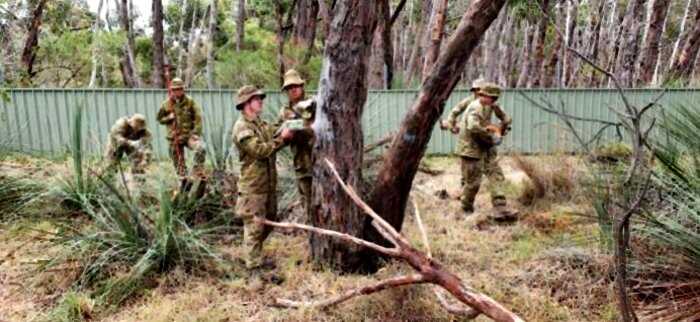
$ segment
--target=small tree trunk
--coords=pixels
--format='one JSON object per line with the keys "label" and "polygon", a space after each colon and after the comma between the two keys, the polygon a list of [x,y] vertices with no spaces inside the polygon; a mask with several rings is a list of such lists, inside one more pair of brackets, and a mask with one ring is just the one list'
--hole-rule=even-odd
{"label": "small tree trunk", "polygon": [[[384,161],[377,177],[370,199],[370,206],[399,231],[402,227],[408,196],[420,161],[426,150],[434,125],[442,114],[445,103],[460,79],[461,74],[472,52],[479,42],[483,34],[497,17],[507,0],[473,0],[437,61],[436,61],[428,78],[424,81],[416,100],[405,116],[391,145],[384,155]],[[371,241],[386,242],[371,226],[369,220],[366,224],[366,237]]]}
{"label": "small tree trunk", "polygon": [[[589,55],[593,61],[597,61],[599,56],[601,39],[601,32],[604,20],[605,0],[598,0],[598,7],[597,12],[591,12],[591,20],[594,25],[593,30],[593,37],[591,41],[591,51]],[[589,75],[587,85],[591,88],[597,87],[599,83],[596,76],[596,71],[592,69]]]}
{"label": "small tree trunk", "polygon": [[696,14],[693,28],[688,35],[688,38],[671,70],[670,75],[673,78],[687,78],[691,75],[694,61],[698,53],[698,49],[700,48],[700,10],[699,8]]}
{"label": "small tree trunk", "polygon": [[297,8],[295,14],[294,28],[292,38],[292,43],[299,46],[309,47],[312,46],[315,39],[318,13],[319,13],[319,0],[297,0]]}
{"label": "small tree trunk", "polygon": [[22,62],[25,68],[25,75],[23,78],[24,85],[31,85],[33,77],[37,74],[34,69],[34,65],[39,44],[38,40],[42,21],[43,14],[47,0],[39,0],[31,15],[31,19],[29,22],[27,29],[27,36],[22,54]]}
{"label": "small tree trunk", "polygon": [[682,46],[684,40],[686,36],[685,31],[687,27],[687,23],[689,19],[692,7],[695,0],[687,0],[687,1],[683,16],[680,26],[679,35],[674,45],[673,50],[670,57],[668,71],[672,70],[676,60],[679,51]]}
{"label": "small tree trunk", "polygon": [[514,47],[511,46],[513,42],[515,30],[514,27],[514,18],[510,17],[507,10],[504,11],[506,22],[503,33],[498,37],[499,43],[500,60],[498,63],[498,82],[501,86],[508,87],[510,83],[510,76],[512,65]]}
{"label": "small tree trunk", "polygon": [[163,21],[164,17],[163,12],[163,8],[161,0],[152,0],[152,11],[151,26],[153,30],[153,34],[152,38],[153,44],[153,74],[152,78],[153,86],[157,88],[163,88],[166,86],[165,73],[165,64],[164,41]]}
{"label": "small tree trunk", "polygon": [[[574,40],[577,21],[578,10],[578,3],[573,0],[568,0],[567,2],[565,30],[565,43],[567,47],[574,47]],[[574,57],[572,53],[568,50],[564,52],[564,59],[562,65],[562,87],[566,87],[572,83],[573,73],[572,65]]]}
{"label": "small tree trunk", "polygon": [[639,84],[651,85],[652,80],[655,72],[659,54],[659,46],[669,7],[671,0],[653,0],[649,11],[650,15],[646,35],[644,41],[642,57],[640,63]]}
{"label": "small tree trunk", "polygon": [[92,31],[93,42],[92,47],[92,65],[89,83],[87,87],[92,88],[96,86],[98,67],[100,65],[99,44],[99,32],[101,28],[101,16],[103,5],[104,0],[100,0],[98,3],[98,7],[97,12],[93,26]]}
{"label": "small tree trunk", "polygon": [[135,87],[140,87],[141,83],[136,71],[134,49],[135,43],[131,26],[132,25],[129,10],[130,4],[128,0],[121,0],[121,4],[118,0],[116,2],[119,13],[119,20],[122,28],[126,34],[127,40],[124,46],[124,55],[120,63],[122,67],[123,78],[125,83],[125,86],[134,88]]}
{"label": "small tree trunk", "polygon": [[429,40],[426,46],[426,53],[423,67],[422,78],[424,79],[429,75],[436,60],[439,54],[444,34],[445,17],[447,8],[447,0],[434,0],[430,22],[428,26],[429,33],[427,39]]}
{"label": "small tree trunk", "polygon": [[[541,7],[543,12],[538,23],[535,35],[534,58],[531,62],[531,65],[528,69],[528,71],[541,71],[545,59],[544,50],[546,40],[547,28],[549,24],[549,0],[541,0]],[[531,88],[534,87],[538,87],[540,83],[540,75],[537,74],[528,76],[527,86]]]}
{"label": "small tree trunk", "polygon": [[284,75],[286,71],[284,56],[285,37],[284,32],[284,8],[282,2],[279,0],[275,0],[275,6],[276,32],[277,56],[278,71],[279,85],[281,86],[283,83]]}
{"label": "small tree trunk", "polygon": [[646,0],[632,0],[628,5],[627,11],[623,20],[622,31],[623,42],[621,44],[620,52],[617,64],[620,84],[624,87],[630,88],[634,87],[634,77],[637,58],[639,54],[639,50],[641,39],[641,34]]}
{"label": "small tree trunk", "polygon": [[211,8],[209,16],[208,37],[209,43],[207,47],[206,77],[207,81],[207,85],[209,89],[213,89],[217,87],[215,80],[215,37],[217,26],[217,0],[211,0]]}
{"label": "small tree trunk", "polygon": [[194,33],[197,17],[197,6],[193,6],[193,10],[191,23],[190,30],[187,36],[187,41],[185,41],[184,33],[184,29],[185,21],[184,17],[187,11],[187,0],[185,0],[183,4],[182,13],[183,18],[181,22],[179,35],[180,47],[179,53],[178,55],[177,76],[181,78],[183,77],[183,73],[187,66],[187,60],[188,56],[189,48],[193,44],[194,40]]}
{"label": "small tree trunk", "polygon": [[197,57],[201,47],[202,43],[202,31],[205,30],[205,26],[207,21],[208,20],[204,18],[207,17],[210,10],[210,6],[207,7],[203,15],[199,19],[200,24],[198,30],[195,29],[196,24],[193,19],[192,26],[192,33],[187,60],[187,67],[185,71],[185,84],[189,87],[194,80],[195,74],[195,69],[198,62]]}
{"label": "small tree trunk", "polygon": [[[563,40],[561,35],[558,32],[555,36],[554,44],[551,50],[550,56],[545,64],[541,73],[542,77],[541,86],[546,88],[554,86],[555,73],[556,75]],[[555,4],[556,11],[556,15],[557,25],[560,25],[563,18],[562,11],[563,13],[563,4]]]}
{"label": "small tree trunk", "polygon": [[[377,5],[373,1],[357,0],[339,0],[336,6],[333,20],[326,44],[319,91],[317,95],[317,113],[314,125],[315,135],[314,156],[316,161],[313,170],[312,200],[309,213],[312,226],[334,230],[356,236],[361,236],[363,229],[363,216],[335,179],[325,163],[317,161],[328,159],[335,165],[343,180],[351,186],[357,187],[361,184],[363,139],[361,117],[367,94],[367,81],[368,63],[373,34],[377,19]],[[310,238],[311,254],[314,261],[347,271],[355,271],[363,265],[364,260],[360,256],[357,248],[325,236],[313,234]]]}
{"label": "small tree trunk", "polygon": [[517,80],[516,87],[523,88],[527,86],[528,82],[528,77],[530,76],[531,56],[534,35],[532,31],[533,27],[526,21],[526,25],[524,29],[523,36],[524,36],[523,43],[523,51],[521,61],[521,71]]}
{"label": "small tree trunk", "polygon": [[245,0],[237,0],[238,7],[235,18],[236,24],[237,35],[236,42],[236,51],[241,51],[244,45],[245,30],[246,10]]}

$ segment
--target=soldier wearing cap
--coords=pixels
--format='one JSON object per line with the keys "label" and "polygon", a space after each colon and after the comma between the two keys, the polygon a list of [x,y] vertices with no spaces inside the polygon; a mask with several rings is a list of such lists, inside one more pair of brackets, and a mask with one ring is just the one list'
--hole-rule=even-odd
{"label": "soldier wearing cap", "polygon": [[[441,122],[440,127],[444,130],[449,130],[455,134],[459,134],[461,128],[457,125],[459,118],[470,104],[477,99],[477,92],[487,83],[483,78],[479,78],[474,80],[471,86],[470,90],[472,94],[455,105],[450,112],[447,120]],[[493,109],[494,113],[504,124],[508,125],[512,122],[506,114],[497,104],[493,104]]]}
{"label": "soldier wearing cap", "polygon": [[121,158],[125,155],[129,158],[131,165],[131,174],[140,180],[144,180],[141,175],[145,173],[145,169],[151,159],[152,153],[152,145],[151,147],[152,136],[150,132],[146,127],[146,121],[143,115],[138,113],[131,116],[120,117],[114,124],[110,130],[105,153],[105,158],[109,164],[102,173],[111,176],[117,168]]}
{"label": "soldier wearing cap", "polygon": [[276,196],[276,185],[277,179],[275,154],[280,149],[293,137],[291,130],[286,128],[282,129],[279,135],[275,135],[276,129],[260,118],[263,107],[263,100],[266,95],[255,87],[249,85],[241,87],[238,91],[236,99],[236,109],[242,113],[233,126],[232,135],[233,142],[238,151],[240,164],[238,187],[239,197],[236,204],[236,213],[244,221],[244,235],[243,239],[244,257],[247,268],[253,271],[265,266],[262,260],[262,249],[263,243],[271,231],[270,227],[257,222],[255,218],[264,218],[275,220],[277,211]]}
{"label": "soldier wearing cap", "polygon": [[169,153],[178,174],[181,177],[186,175],[185,152],[184,148],[186,147],[194,152],[194,160],[193,173],[200,174],[203,170],[206,154],[205,145],[202,139],[202,120],[201,109],[193,99],[185,94],[185,89],[184,82],[178,78],[174,78],[170,85],[169,97],[161,103],[160,109],[157,116],[159,123],[167,126],[167,139],[169,142]]}
{"label": "soldier wearing cap", "polygon": [[312,152],[314,140],[314,134],[310,127],[313,122],[315,115],[315,105],[312,99],[307,99],[304,89],[305,82],[296,70],[290,69],[285,74],[282,90],[286,92],[288,99],[288,103],[280,111],[279,117],[277,125],[281,125],[283,122],[293,120],[303,120],[304,125],[304,129],[295,131],[294,135],[294,139],[290,144],[290,148],[292,152],[298,191],[300,195],[305,214],[307,212],[310,200],[312,180],[311,169],[312,171]]}
{"label": "soldier wearing cap", "polygon": [[[457,153],[461,158],[462,182],[463,189],[461,197],[462,208],[467,214],[474,211],[474,201],[481,184],[482,176],[486,175],[489,182],[488,186],[491,196],[491,200],[493,207],[493,219],[509,220],[517,216],[517,212],[507,207],[506,199],[503,191],[504,177],[502,172],[497,163],[497,153],[496,146],[500,144],[503,132],[510,123],[510,118],[504,113],[496,113],[496,101],[499,97],[501,90],[498,85],[484,82],[476,92],[476,99],[467,106],[457,146]],[[502,122],[500,128],[492,125],[491,120],[494,113]]]}

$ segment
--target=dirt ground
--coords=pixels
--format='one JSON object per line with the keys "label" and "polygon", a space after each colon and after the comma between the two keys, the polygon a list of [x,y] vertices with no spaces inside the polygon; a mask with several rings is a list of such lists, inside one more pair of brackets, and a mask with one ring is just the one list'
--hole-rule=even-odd
{"label": "dirt ground", "polygon": [[[428,158],[425,165],[442,173],[435,175],[418,173],[411,196],[426,226],[434,257],[463,278],[468,285],[494,298],[529,321],[609,321],[615,319],[615,306],[607,269],[607,258],[601,251],[596,224],[585,198],[572,197],[567,200],[544,200],[527,207],[511,202],[521,210],[520,221],[505,225],[492,223],[486,218],[490,205],[487,193],[482,190],[477,198],[476,213],[465,217],[459,206],[460,177],[458,159],[449,157]],[[209,275],[191,274],[177,270],[155,281],[122,307],[101,312],[93,312],[94,301],[81,292],[75,295],[84,320],[104,321],[460,321],[439,306],[429,286],[411,286],[357,298],[326,310],[294,310],[274,308],[270,304],[274,298],[305,299],[324,298],[373,281],[410,271],[410,267],[398,262],[389,264],[374,275],[339,275],[329,270],[315,269],[308,261],[308,235],[301,233],[274,233],[265,245],[265,254],[277,259],[277,273],[286,279],[281,285],[268,284],[263,292],[252,293],[247,290],[245,277],[234,274]],[[0,321],[42,321],[60,299],[72,272],[38,272],[36,267],[56,252],[43,238],[56,229],[50,218],[22,218],[0,226]],[[2,173],[16,172],[49,179],[66,170],[66,164],[14,160],[0,164]],[[507,191],[508,199],[515,200],[527,184],[528,176],[517,168],[511,158],[505,157],[500,162],[509,183]],[[415,216],[407,216],[403,231],[412,242],[422,247]],[[220,251],[232,259],[240,255],[239,240],[231,238],[220,242]],[[536,162],[560,164],[562,157],[527,157]],[[487,321],[481,316],[477,321]]]}

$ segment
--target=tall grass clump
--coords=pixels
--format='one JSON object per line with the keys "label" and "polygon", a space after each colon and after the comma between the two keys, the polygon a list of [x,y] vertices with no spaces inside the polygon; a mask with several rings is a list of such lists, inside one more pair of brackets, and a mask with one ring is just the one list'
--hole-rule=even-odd
{"label": "tall grass clump", "polygon": [[70,150],[72,158],[72,173],[66,177],[61,178],[60,182],[53,194],[60,200],[62,205],[69,210],[80,211],[84,212],[88,210],[88,204],[96,202],[99,197],[99,183],[96,175],[91,173],[86,161],[83,146],[83,116],[84,108],[82,104],[74,108],[71,127],[71,141]]}
{"label": "tall grass clump", "polygon": [[693,321],[700,320],[700,154],[700,113],[695,109],[682,106],[672,110],[670,114],[666,115],[662,124],[662,134],[655,143],[656,155],[659,165],[655,170],[653,179],[654,189],[646,197],[654,201],[653,207],[643,213],[639,230],[640,243],[635,250],[635,285],[633,289],[645,318],[657,321]]}
{"label": "tall grass clump", "polygon": [[148,279],[179,266],[187,271],[210,268],[220,260],[219,254],[210,243],[222,231],[223,227],[208,225],[194,226],[187,223],[188,209],[179,207],[171,201],[171,194],[164,186],[160,188],[159,204],[153,207],[139,208],[118,192],[115,187],[104,181],[110,193],[101,197],[94,203],[84,202],[86,212],[92,220],[92,224],[82,229],[64,226],[53,241],[63,248],[63,253],[47,263],[43,268],[70,267],[79,267],[79,272],[73,283],[73,288],[78,291],[91,290],[99,305],[117,306],[138,291]]}

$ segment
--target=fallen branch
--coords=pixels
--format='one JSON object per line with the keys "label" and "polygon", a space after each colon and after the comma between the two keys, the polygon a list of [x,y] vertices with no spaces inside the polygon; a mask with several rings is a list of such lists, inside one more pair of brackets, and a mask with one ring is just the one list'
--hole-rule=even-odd
{"label": "fallen branch", "polygon": [[[523,321],[522,319],[491,298],[472,289],[468,286],[456,275],[448,271],[439,263],[429,256],[413,247],[408,240],[383,219],[360,198],[355,191],[342,180],[332,163],[326,159],[326,163],[340,185],[357,206],[373,219],[372,224],[382,236],[396,247],[386,248],[365,240],[339,232],[305,225],[288,223],[277,223],[262,219],[257,219],[263,223],[275,227],[300,229],[338,238],[369,248],[394,258],[402,260],[416,270],[417,274],[392,278],[346,292],[339,296],[324,300],[314,301],[294,301],[283,299],[276,299],[276,305],[289,308],[310,307],[320,308],[338,304],[360,295],[373,293],[389,288],[420,283],[429,283],[441,287],[449,293],[460,302],[472,308],[463,310],[448,304],[444,298],[440,301],[440,295],[436,293],[442,306],[446,307],[451,313],[463,314],[465,318],[473,318],[481,314],[485,315],[496,321]],[[427,237],[422,224],[422,220],[418,219],[424,235],[424,241],[428,250]]]}
{"label": "fallen branch", "polygon": [[376,142],[369,144],[365,146],[363,151],[365,154],[370,152],[389,143],[393,140],[395,134],[392,132],[387,135],[383,138],[379,140]]}

